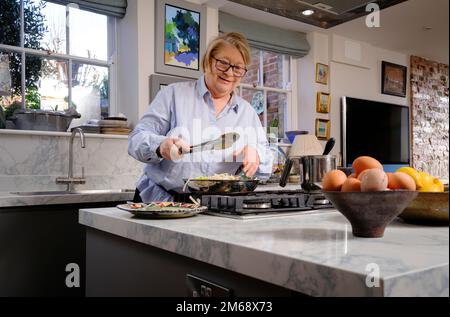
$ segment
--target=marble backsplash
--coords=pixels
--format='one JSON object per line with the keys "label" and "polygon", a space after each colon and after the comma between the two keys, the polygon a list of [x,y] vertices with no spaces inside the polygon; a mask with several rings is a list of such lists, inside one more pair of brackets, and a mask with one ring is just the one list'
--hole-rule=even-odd
{"label": "marble backsplash", "polygon": [[[56,184],[56,177],[67,177],[68,173],[69,133],[19,133],[0,129],[0,192],[48,190],[65,190],[67,186]],[[83,173],[87,184],[75,185],[77,189],[134,189],[137,181],[142,172],[143,165],[128,155],[127,148],[128,141],[126,136],[111,136],[86,134],[86,148],[81,148],[80,139],[78,134],[74,141],[74,177],[80,177]]]}

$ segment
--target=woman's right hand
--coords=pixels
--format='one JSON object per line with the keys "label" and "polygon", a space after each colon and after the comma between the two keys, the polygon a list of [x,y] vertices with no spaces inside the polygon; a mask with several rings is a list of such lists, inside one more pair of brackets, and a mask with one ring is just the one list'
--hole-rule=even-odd
{"label": "woman's right hand", "polygon": [[181,159],[183,155],[183,153],[189,153],[190,149],[190,145],[187,144],[184,140],[177,138],[167,138],[159,146],[161,155],[164,159],[173,161]]}

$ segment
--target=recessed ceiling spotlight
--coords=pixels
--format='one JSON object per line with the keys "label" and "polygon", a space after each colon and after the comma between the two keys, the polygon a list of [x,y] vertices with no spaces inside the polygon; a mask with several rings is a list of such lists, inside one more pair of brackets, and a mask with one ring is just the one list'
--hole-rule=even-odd
{"label": "recessed ceiling spotlight", "polygon": [[304,10],[302,13],[303,15],[308,16],[312,15],[316,12],[313,10],[307,9],[309,10]]}

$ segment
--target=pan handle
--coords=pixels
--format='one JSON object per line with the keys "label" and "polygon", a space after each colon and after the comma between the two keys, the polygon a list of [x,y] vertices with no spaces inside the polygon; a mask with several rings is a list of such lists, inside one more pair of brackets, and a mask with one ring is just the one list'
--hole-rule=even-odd
{"label": "pan handle", "polygon": [[280,181],[279,185],[282,187],[285,187],[287,183],[288,178],[293,165],[293,160],[292,160],[288,158],[286,161],[285,167],[284,167],[282,175]]}

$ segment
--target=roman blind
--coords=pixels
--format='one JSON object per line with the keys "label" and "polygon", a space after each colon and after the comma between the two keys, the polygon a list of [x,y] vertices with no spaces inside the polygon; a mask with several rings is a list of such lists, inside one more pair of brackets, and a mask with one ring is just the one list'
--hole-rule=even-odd
{"label": "roman blind", "polygon": [[310,46],[307,40],[305,33],[288,30],[279,28],[256,22],[240,18],[223,12],[219,12],[219,33],[238,32],[244,35],[247,39],[250,45],[255,48],[267,51],[299,57],[304,57],[310,52]]}
{"label": "roman blind", "polygon": [[127,0],[47,0],[47,1],[63,5],[74,4],[78,5],[80,9],[90,11],[96,13],[122,18],[125,16],[127,5]]}

